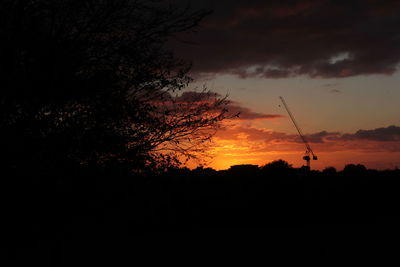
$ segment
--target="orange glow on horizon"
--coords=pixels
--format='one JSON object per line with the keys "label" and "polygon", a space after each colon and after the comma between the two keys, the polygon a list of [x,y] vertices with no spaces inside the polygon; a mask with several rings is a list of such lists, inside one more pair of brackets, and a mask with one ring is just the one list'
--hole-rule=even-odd
{"label": "orange glow on horizon", "polygon": [[[245,134],[238,134],[236,139],[224,139],[220,137],[214,138],[213,146],[209,150],[210,160],[204,160],[208,163],[202,165],[218,170],[224,170],[234,165],[251,164],[261,166],[278,159],[284,160],[296,168],[306,165],[303,159],[305,149],[302,143],[279,142],[260,140],[250,140]],[[360,144],[360,140],[352,143],[330,142],[317,144],[313,144],[313,148],[319,159],[316,161],[311,161],[311,169],[322,170],[327,167],[334,167],[338,170],[342,170],[346,164],[362,164],[371,169],[392,169],[400,167],[400,152],[380,150],[376,147],[383,145],[376,142],[363,141],[362,144],[365,150],[357,149]],[[187,167],[194,168],[198,166],[198,162],[187,163]]]}
{"label": "orange glow on horizon", "polygon": [[[367,168],[380,170],[387,169],[394,169],[400,167],[399,161],[394,158],[400,158],[400,152],[389,152],[367,153],[356,151],[347,151],[345,152],[324,152],[318,154],[319,160],[317,161],[311,161],[311,169],[322,170],[327,167],[335,167],[338,171],[343,169],[346,164],[364,164]],[[238,154],[234,156],[221,154],[215,157],[206,167],[210,167],[216,170],[222,170],[229,169],[229,167],[234,165],[249,164],[257,165],[261,167],[266,164],[275,160],[281,159],[286,161],[294,167],[297,168],[305,165],[305,161],[302,159],[303,155],[300,151],[294,151],[291,153],[277,153],[275,152],[267,153],[262,157],[246,157],[245,154],[243,158]],[[197,165],[193,165],[189,168],[193,168]]]}

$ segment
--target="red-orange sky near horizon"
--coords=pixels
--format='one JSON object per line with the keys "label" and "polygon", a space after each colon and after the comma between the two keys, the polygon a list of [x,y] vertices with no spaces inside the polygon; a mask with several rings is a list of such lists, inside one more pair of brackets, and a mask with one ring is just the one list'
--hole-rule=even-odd
{"label": "red-orange sky near horizon", "polygon": [[[232,165],[250,164],[262,166],[272,161],[281,159],[287,161],[295,167],[300,167],[306,164],[303,158],[306,148],[298,134],[288,134],[268,129],[251,126],[251,122],[247,121],[247,125],[241,121],[236,124],[232,121],[215,135],[208,151],[210,158],[205,160],[207,166],[219,170],[227,169]],[[314,152],[318,156],[318,160],[310,161],[313,169],[322,170],[327,167],[334,167],[338,170],[343,169],[346,164],[362,164],[371,169],[394,169],[400,167],[400,127],[393,126],[369,130],[360,130],[355,133],[321,132],[305,135]],[[192,162],[187,165],[192,168],[197,166],[196,162]]]}
{"label": "red-orange sky near horizon", "polygon": [[[371,169],[376,169],[380,170],[400,168],[399,161],[395,158],[400,158],[400,152],[394,153],[383,152],[367,153],[356,151],[346,151],[344,152],[328,152],[318,153],[318,161],[311,161],[311,169],[322,170],[328,167],[334,167],[338,170],[342,170],[347,164],[362,164]],[[292,151],[294,152],[280,153],[271,152],[255,157],[250,154],[239,155],[221,154],[216,156],[207,166],[217,170],[225,170],[234,165],[249,164],[258,165],[260,167],[270,162],[281,159],[286,161],[294,167],[297,168],[307,164],[302,158],[304,154],[300,151]],[[195,165],[190,166],[194,167]]]}

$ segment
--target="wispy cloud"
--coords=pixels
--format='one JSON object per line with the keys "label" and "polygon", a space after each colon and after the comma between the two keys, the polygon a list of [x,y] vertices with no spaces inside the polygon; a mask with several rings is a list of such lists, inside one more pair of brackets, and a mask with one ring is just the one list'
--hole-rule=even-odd
{"label": "wispy cloud", "polygon": [[[231,120],[269,120],[282,118],[285,116],[278,114],[272,114],[253,111],[253,110],[249,108],[244,106],[240,103],[236,101],[228,100],[227,105],[222,108],[226,108],[228,115],[228,117],[232,117]],[[185,91],[181,95],[173,97],[176,102],[195,103],[212,101],[216,99],[220,99],[224,97],[217,93],[210,91],[205,92],[189,91]]]}
{"label": "wispy cloud", "polygon": [[250,109],[241,105],[239,102],[232,101],[228,104],[227,108],[229,113],[234,114],[238,114],[238,116],[234,119],[241,120],[267,120],[283,118],[285,116],[283,116],[279,114],[269,114],[258,112],[253,111]]}

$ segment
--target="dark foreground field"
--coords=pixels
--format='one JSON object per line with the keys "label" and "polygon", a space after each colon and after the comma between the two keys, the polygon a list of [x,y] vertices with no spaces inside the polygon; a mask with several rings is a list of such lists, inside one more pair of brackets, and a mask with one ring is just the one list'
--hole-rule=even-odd
{"label": "dark foreground field", "polygon": [[[315,233],[319,231],[335,233],[343,229],[365,229],[369,236],[372,229],[396,229],[400,221],[399,202],[400,171],[351,170],[346,172],[307,172],[293,169],[262,171],[244,168],[237,170],[218,172],[209,169],[177,170],[158,176],[142,176],[103,170],[67,171],[62,175],[49,175],[38,178],[25,175],[13,176],[2,181],[5,198],[5,216],[9,259],[15,264],[27,263],[31,266],[64,265],[71,266],[84,259],[96,266],[114,266],[93,263],[111,256],[111,262],[127,255],[152,255],[148,260],[160,257],[161,250],[168,255],[185,254],[189,251],[203,251],[207,257],[211,247],[218,246],[218,237],[225,243],[236,242],[241,238],[262,238],[265,242],[273,233]],[[205,245],[195,244],[199,239],[206,241]],[[169,249],[175,250],[174,254],[166,253]],[[314,250],[320,246],[314,243]],[[301,241],[297,249],[301,248]]]}

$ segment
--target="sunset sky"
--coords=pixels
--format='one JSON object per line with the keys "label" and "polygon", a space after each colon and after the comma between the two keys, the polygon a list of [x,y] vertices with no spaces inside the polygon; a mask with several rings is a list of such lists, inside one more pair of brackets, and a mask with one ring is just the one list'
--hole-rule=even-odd
{"label": "sunset sky", "polygon": [[312,162],[312,167],[318,169],[331,166],[341,169],[348,163],[364,164],[369,168],[383,169],[400,167],[400,74],[399,70],[400,54],[400,1],[369,0],[351,1],[313,0],[296,1],[226,0],[179,0],[195,8],[205,8],[213,11],[195,32],[179,37],[183,42],[173,44],[177,55],[193,62],[192,76],[196,78],[187,91],[205,85],[212,91],[222,95],[229,94],[232,111],[240,111],[242,115],[216,134],[211,152],[214,156],[209,165],[216,169],[225,169],[234,164],[255,164],[262,165],[275,159],[283,159],[297,167],[304,164],[302,157],[305,150],[290,119],[280,102],[279,96],[283,96],[320,160]]}

